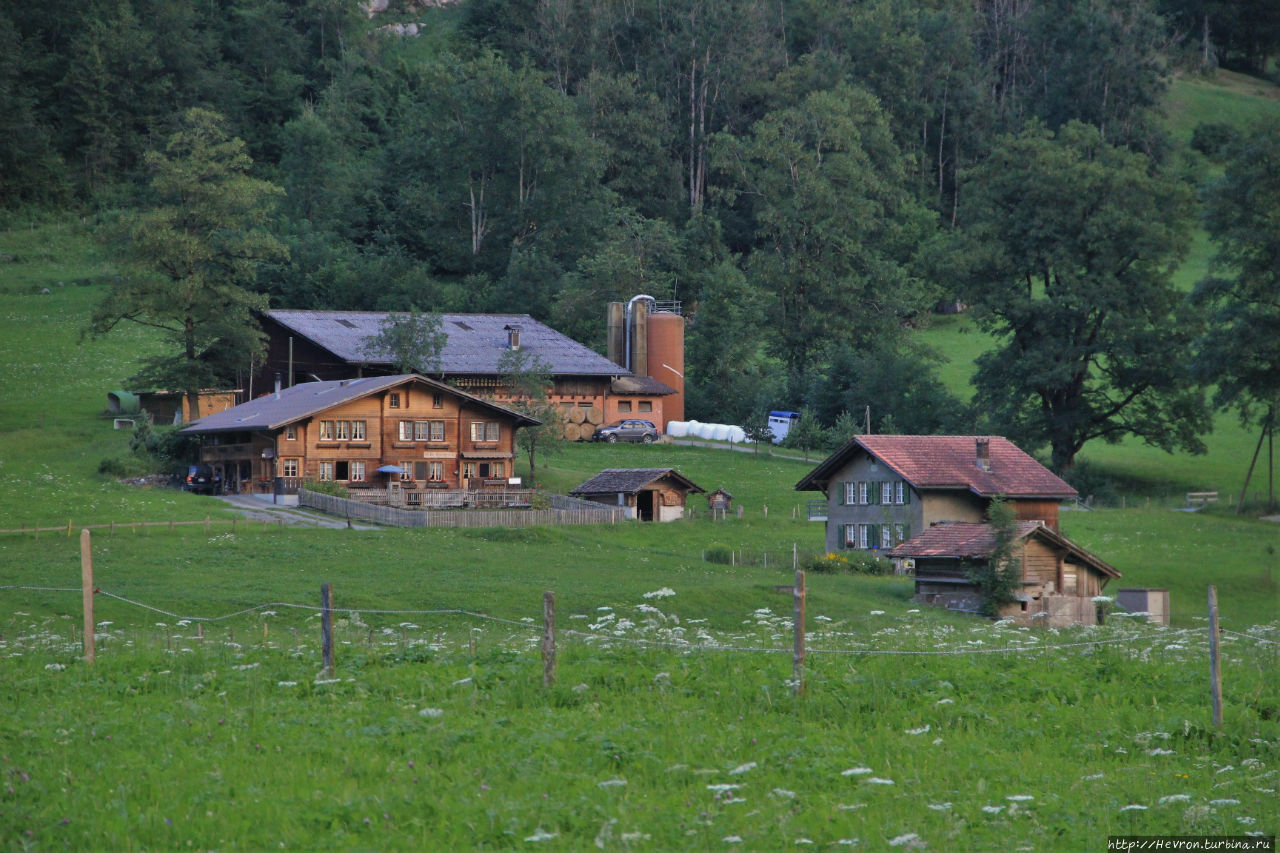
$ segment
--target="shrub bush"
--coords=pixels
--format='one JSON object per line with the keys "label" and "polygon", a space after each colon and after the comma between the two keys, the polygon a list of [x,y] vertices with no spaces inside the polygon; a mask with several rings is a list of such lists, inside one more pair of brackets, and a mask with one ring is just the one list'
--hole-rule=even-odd
{"label": "shrub bush", "polygon": [[732,549],[728,546],[721,543],[711,543],[704,550],[704,561],[707,562],[729,565],[734,562]]}
{"label": "shrub bush", "polygon": [[129,474],[129,469],[125,462],[118,458],[110,457],[101,460],[98,467],[98,473],[106,476],[118,478],[128,476]]}
{"label": "shrub bush", "polygon": [[302,488],[312,492],[343,498],[349,498],[349,490],[345,485],[333,481],[305,480],[302,484]]}
{"label": "shrub bush", "polygon": [[846,573],[853,574],[886,575],[892,574],[893,570],[892,563],[887,559],[872,552],[853,550],[815,555],[804,565],[805,571],[822,574],[831,574]]}

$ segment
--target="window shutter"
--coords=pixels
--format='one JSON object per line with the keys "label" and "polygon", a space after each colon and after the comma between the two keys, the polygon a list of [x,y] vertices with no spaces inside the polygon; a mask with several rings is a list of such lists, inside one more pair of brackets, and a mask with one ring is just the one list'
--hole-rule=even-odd
{"label": "window shutter", "polygon": [[910,504],[911,488],[909,484],[904,481],[902,482],[903,492],[903,497],[902,504]]}
{"label": "window shutter", "polygon": [[878,504],[880,501],[880,482],[868,482],[868,504]]}
{"label": "window shutter", "polygon": [[878,548],[880,544],[880,534],[879,525],[875,524],[867,524],[868,532],[868,547],[872,549]]}

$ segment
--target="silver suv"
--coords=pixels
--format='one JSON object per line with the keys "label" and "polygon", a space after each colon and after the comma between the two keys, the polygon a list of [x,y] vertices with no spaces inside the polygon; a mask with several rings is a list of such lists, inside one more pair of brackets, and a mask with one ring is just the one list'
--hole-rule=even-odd
{"label": "silver suv", "polygon": [[620,441],[628,441],[641,442],[647,444],[653,443],[661,434],[653,422],[647,420],[631,419],[623,419],[597,427],[592,436],[592,441],[604,441],[610,443],[616,443]]}

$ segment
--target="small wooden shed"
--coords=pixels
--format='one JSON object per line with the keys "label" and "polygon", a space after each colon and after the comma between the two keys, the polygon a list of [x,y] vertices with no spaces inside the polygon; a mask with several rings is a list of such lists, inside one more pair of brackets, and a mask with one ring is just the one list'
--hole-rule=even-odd
{"label": "small wooden shed", "polygon": [[[1040,622],[1053,627],[1077,624],[1093,625],[1098,622],[1096,598],[1110,579],[1121,577],[1116,569],[1043,524],[1034,522],[1018,522],[1013,555],[1020,561],[1022,578],[1016,602],[1002,609],[1000,616],[1018,621]],[[887,552],[889,557],[910,564],[915,578],[915,601],[962,611],[978,611],[982,595],[969,577],[969,568],[986,562],[995,546],[995,529],[988,523],[938,523]]]}
{"label": "small wooden shed", "polygon": [[641,469],[606,469],[572,490],[570,494],[593,502],[626,508],[629,515],[642,521],[672,521],[682,517],[689,493],[705,493],[703,489],[672,468],[645,468]]}
{"label": "small wooden shed", "polygon": [[732,508],[733,495],[723,488],[710,492],[707,496],[709,508],[714,511],[726,511]]}

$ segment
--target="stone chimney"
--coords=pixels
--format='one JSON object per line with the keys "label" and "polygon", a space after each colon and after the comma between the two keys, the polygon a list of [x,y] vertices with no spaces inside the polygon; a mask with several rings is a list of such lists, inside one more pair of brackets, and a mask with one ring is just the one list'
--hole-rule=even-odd
{"label": "stone chimney", "polygon": [[976,464],[979,469],[989,472],[991,470],[990,451],[990,438],[976,438]]}
{"label": "stone chimney", "polygon": [[521,327],[517,324],[512,324],[504,327],[508,334],[507,342],[509,349],[514,351],[520,349],[520,335]]}

